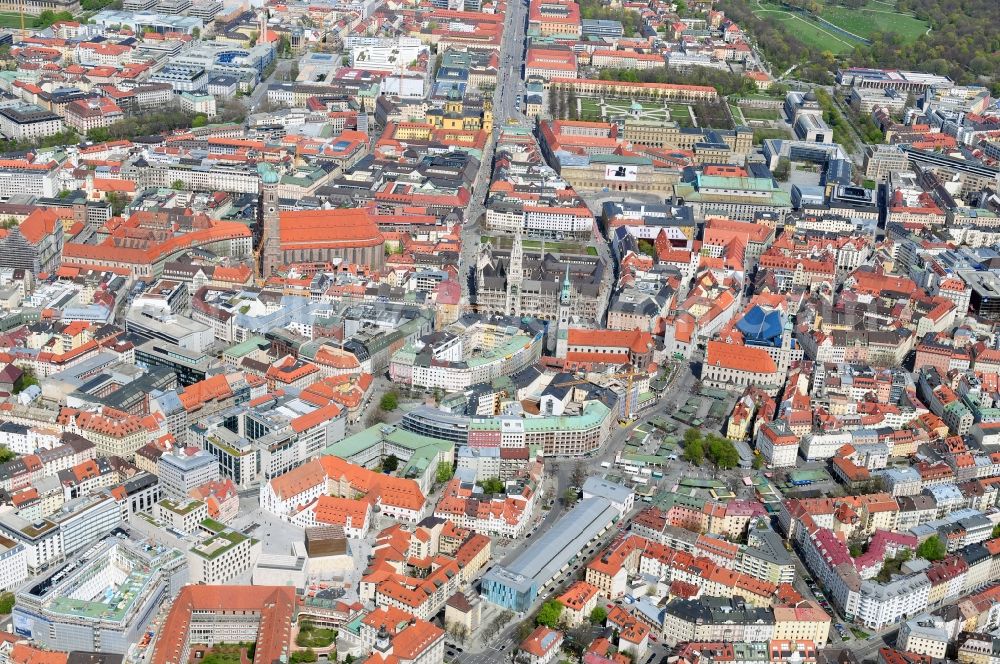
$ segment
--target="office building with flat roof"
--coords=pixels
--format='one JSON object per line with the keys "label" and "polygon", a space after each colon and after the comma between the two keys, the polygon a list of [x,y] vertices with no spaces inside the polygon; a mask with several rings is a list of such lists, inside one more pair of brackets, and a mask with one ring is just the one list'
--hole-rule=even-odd
{"label": "office building with flat roof", "polygon": [[164,496],[169,499],[182,501],[187,499],[191,490],[208,482],[219,479],[219,466],[217,458],[206,450],[179,447],[162,455],[157,463],[157,473]]}
{"label": "office building with flat roof", "polygon": [[31,104],[18,104],[0,108],[0,132],[8,138],[16,141],[33,140],[57,134],[64,130],[63,120],[59,115],[35,105]]}
{"label": "office building with flat roof", "polygon": [[627,487],[592,475],[585,481],[582,487],[583,498],[599,497],[607,499],[619,512],[623,516],[631,510],[634,505],[635,495],[633,491]]}
{"label": "office building with flat roof", "polygon": [[612,20],[590,19],[582,19],[581,22],[582,33],[583,37],[594,37],[603,38],[620,39],[624,33],[624,29],[621,22]]}
{"label": "office building with flat roof", "polygon": [[48,649],[66,651],[74,650],[99,651],[124,654],[131,645],[139,642],[151,618],[166,599],[177,594],[187,582],[187,567],[184,555],[178,550],[148,541],[133,539],[127,530],[119,529],[18,593],[13,618],[14,632],[20,637],[31,639],[38,645]]}
{"label": "office building with flat roof", "polygon": [[987,320],[1000,320],[1000,278],[994,272],[966,272],[962,271],[961,276],[971,290],[970,303],[970,310],[976,315]]}

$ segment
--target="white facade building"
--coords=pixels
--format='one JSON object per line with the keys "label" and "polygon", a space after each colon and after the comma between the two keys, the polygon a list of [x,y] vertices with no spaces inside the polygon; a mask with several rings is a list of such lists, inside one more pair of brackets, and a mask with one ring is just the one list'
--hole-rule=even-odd
{"label": "white facade building", "polygon": [[363,43],[351,48],[351,67],[372,71],[395,72],[406,69],[413,62],[418,59],[419,55],[428,49],[419,39],[411,37],[401,37],[397,39],[383,39],[375,40],[371,43]]}

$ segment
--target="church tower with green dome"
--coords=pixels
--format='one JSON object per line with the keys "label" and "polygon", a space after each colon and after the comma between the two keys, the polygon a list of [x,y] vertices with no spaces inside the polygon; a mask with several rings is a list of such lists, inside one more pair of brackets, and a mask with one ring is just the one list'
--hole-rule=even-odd
{"label": "church tower with green dome", "polygon": [[259,223],[262,229],[258,254],[259,275],[266,280],[281,264],[280,221],[278,203],[278,189],[279,175],[271,165],[266,163],[259,163],[258,170],[261,181],[260,190],[261,202]]}

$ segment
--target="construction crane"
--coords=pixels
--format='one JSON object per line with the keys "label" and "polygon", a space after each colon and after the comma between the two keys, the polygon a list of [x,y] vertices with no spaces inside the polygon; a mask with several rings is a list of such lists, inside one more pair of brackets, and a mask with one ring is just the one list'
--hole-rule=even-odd
{"label": "construction crane", "polygon": [[[631,408],[631,402],[634,378],[640,373],[634,370],[629,372],[620,372],[609,374],[602,374],[610,378],[627,378],[627,388],[625,398],[625,414],[626,418],[631,418],[632,413]],[[579,380],[567,381],[556,384],[552,387],[569,387],[593,382],[587,379],[577,379]],[[624,425],[630,420],[620,419],[619,423]]]}

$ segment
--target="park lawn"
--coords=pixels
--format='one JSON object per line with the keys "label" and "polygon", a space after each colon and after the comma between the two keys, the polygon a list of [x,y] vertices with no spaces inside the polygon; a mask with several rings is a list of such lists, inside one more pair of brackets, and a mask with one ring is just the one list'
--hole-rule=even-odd
{"label": "park lawn", "polygon": [[296,641],[296,645],[303,647],[319,647],[321,648],[329,646],[333,643],[334,633],[333,629],[316,628],[306,631],[300,631],[297,636]]}
{"label": "park lawn", "polygon": [[[551,252],[564,253],[578,255],[586,255],[587,246],[570,242],[550,241],[544,241],[544,248],[546,252]],[[537,251],[542,249],[543,245],[542,241],[530,240],[523,240],[524,249]]]}
{"label": "park lawn", "polygon": [[644,110],[649,111],[658,111],[664,108],[663,103],[646,102],[640,102]]}
{"label": "park lawn", "polygon": [[668,104],[667,106],[671,113],[672,118],[678,121],[682,118],[689,120],[691,119],[691,114],[688,106],[681,104]]}
{"label": "park lawn", "polygon": [[[16,13],[8,13],[0,12],[0,27],[13,28],[21,28],[21,22],[20,15]],[[26,15],[25,18],[25,28],[32,28],[34,17]]]}
{"label": "park lawn", "polygon": [[[555,241],[545,240],[544,245],[545,251],[578,255],[587,255],[590,248],[587,245],[564,241]],[[483,235],[480,240],[481,243],[491,242],[494,247],[502,251],[510,249],[513,243],[513,238],[509,236],[487,236]],[[541,250],[543,244],[541,240],[529,239],[524,239],[521,244],[525,250],[532,251],[537,251]]]}
{"label": "park lawn", "polygon": [[580,119],[584,121],[601,121],[602,119],[600,111],[600,106],[598,101],[590,98],[580,98]]}
{"label": "park lawn", "polygon": [[913,41],[925,34],[929,26],[926,22],[911,16],[894,12],[886,4],[870,3],[862,9],[851,9],[837,5],[825,5],[822,12],[822,18],[863,38],[868,38],[875,32],[894,32],[907,41]]}
{"label": "park lawn", "polygon": [[791,138],[790,134],[785,130],[780,128],[758,128],[753,130],[753,140],[754,144],[762,144],[763,140],[774,139],[787,139]]}
{"label": "park lawn", "polygon": [[743,115],[746,119],[761,120],[777,120],[779,117],[779,113],[777,109],[757,108],[741,108]]}
{"label": "park lawn", "polygon": [[689,128],[694,127],[694,123],[692,119],[692,113],[688,106],[683,104],[668,104],[668,107],[671,113],[671,119],[676,122],[682,128]]}
{"label": "park lawn", "polygon": [[780,4],[771,2],[761,2],[762,9],[755,10],[754,14],[763,19],[772,19],[781,24],[786,30],[804,43],[821,50],[829,51],[835,54],[842,53],[852,50],[857,42],[844,35],[837,35],[821,26],[818,22],[811,20],[800,14],[791,12]]}
{"label": "park lawn", "polygon": [[738,124],[743,124],[748,117],[750,117],[742,112],[742,109],[735,104],[729,102],[729,108],[734,120]]}

